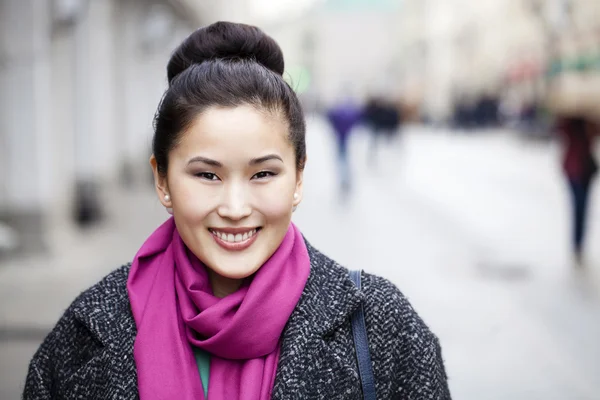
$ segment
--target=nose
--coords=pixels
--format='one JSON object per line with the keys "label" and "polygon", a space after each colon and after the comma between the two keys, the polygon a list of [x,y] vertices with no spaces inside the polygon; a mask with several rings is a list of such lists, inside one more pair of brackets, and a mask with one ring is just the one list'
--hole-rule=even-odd
{"label": "nose", "polygon": [[236,221],[240,220],[251,215],[252,209],[248,201],[247,193],[243,185],[235,184],[230,184],[225,187],[223,191],[223,196],[219,206],[217,212],[221,217]]}

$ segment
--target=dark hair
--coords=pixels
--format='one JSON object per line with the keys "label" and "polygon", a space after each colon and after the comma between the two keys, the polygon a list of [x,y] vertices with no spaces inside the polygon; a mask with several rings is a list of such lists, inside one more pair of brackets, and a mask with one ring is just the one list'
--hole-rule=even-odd
{"label": "dark hair", "polygon": [[306,156],[305,135],[305,121],[300,102],[293,90],[283,79],[284,63],[282,51],[276,42],[257,27],[236,23],[218,22],[195,31],[176,48],[167,66],[168,87],[158,107],[154,120],[153,153],[156,159],[158,172],[165,175],[167,171],[169,153],[177,144],[182,134],[189,126],[195,117],[211,106],[234,107],[247,104],[262,110],[281,114],[287,121],[289,128],[289,139],[295,150],[296,166],[299,170],[303,169]]}

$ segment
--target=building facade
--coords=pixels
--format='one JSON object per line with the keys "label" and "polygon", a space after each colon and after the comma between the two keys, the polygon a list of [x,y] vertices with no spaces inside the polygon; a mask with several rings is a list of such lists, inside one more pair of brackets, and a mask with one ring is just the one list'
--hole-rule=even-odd
{"label": "building facade", "polygon": [[53,227],[59,224],[82,224],[102,217],[103,188],[118,183],[127,177],[126,184],[135,184],[138,165],[147,164],[152,134],[152,117],[166,85],[165,64],[175,44],[203,21],[201,10],[193,8],[193,2],[156,0],[5,0],[0,2],[0,182],[0,251],[43,251]]}

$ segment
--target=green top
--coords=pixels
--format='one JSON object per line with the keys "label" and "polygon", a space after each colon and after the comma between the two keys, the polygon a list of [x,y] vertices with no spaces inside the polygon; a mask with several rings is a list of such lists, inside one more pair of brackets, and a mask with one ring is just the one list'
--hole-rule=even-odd
{"label": "green top", "polygon": [[197,365],[199,371],[202,384],[204,390],[205,400],[208,396],[208,387],[210,371],[210,353],[206,352],[199,348],[192,346]]}

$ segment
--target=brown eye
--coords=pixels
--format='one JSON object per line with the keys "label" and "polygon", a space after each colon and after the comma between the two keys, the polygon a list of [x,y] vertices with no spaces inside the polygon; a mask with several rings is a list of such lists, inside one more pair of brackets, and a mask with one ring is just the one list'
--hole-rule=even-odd
{"label": "brown eye", "polygon": [[260,171],[251,178],[256,179],[263,179],[277,175],[272,172],[268,171]]}
{"label": "brown eye", "polygon": [[196,176],[206,180],[210,180],[212,181],[219,180],[218,176],[216,174],[208,172],[201,172],[194,175]]}

